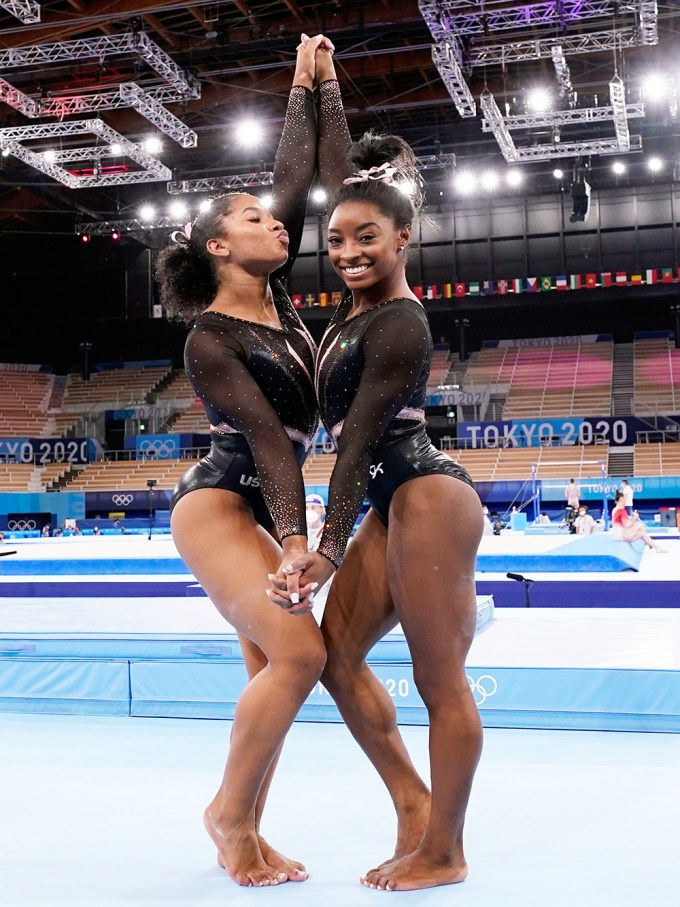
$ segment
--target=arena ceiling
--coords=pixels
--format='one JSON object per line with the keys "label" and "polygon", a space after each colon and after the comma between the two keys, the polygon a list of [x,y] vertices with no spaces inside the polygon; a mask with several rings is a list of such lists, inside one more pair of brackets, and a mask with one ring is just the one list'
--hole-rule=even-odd
{"label": "arena ceiling", "polygon": [[[661,73],[671,91],[663,103],[645,102],[645,117],[630,120],[630,131],[641,137],[642,153],[661,153],[669,162],[663,178],[676,178],[678,115],[674,86],[680,91],[678,8],[671,0],[658,6],[651,0],[538,0],[523,6],[498,0],[328,0],[322,3],[305,0],[213,0],[188,4],[181,0],[0,0],[0,140],[27,126],[37,127],[30,153],[0,157],[0,233],[72,233],[77,222],[131,218],[142,200],[168,201],[168,183],[264,172],[271,169],[300,33],[326,32],[336,44],[336,62],[353,135],[370,127],[404,134],[421,157],[455,153],[457,160],[506,167],[497,136],[482,129],[481,95],[491,93],[504,118],[525,115],[527,90],[538,83],[561,87],[563,110],[594,110],[610,104],[610,81],[620,76],[628,105],[642,104],[641,79],[650,71]],[[58,124],[67,131],[56,138],[63,161],[84,138],[67,130],[83,117],[104,123],[98,133],[88,135],[93,157],[62,166],[78,177],[110,175],[109,183],[92,178],[86,188],[70,188],[30,163],[56,140],[41,137],[39,126]],[[116,174],[144,171],[144,159],[123,164],[97,155],[115,133],[139,148],[163,115],[169,120],[157,171],[144,183],[116,184]],[[587,121],[585,114],[557,128],[537,122],[522,135],[525,147],[599,139],[614,132],[611,122]],[[459,59],[447,80],[433,60],[433,9],[445,26],[458,28]],[[266,140],[257,149],[242,149],[234,142],[233,127],[246,114],[266,123]],[[118,95],[124,85],[142,87],[142,102],[97,107],[92,98]],[[562,68],[547,54],[517,54],[515,50],[548,43],[570,45]],[[519,165],[532,170],[534,190],[551,174],[554,164],[547,160]],[[450,79],[463,78],[476,109],[465,112],[466,98],[455,98]],[[604,181],[611,179],[602,159],[584,154]],[[40,48],[73,48],[72,57],[55,52],[29,53]],[[175,101],[167,85],[179,79],[182,85]],[[592,43],[593,32],[612,36],[598,46]],[[139,36],[149,45],[140,51]],[[82,50],[101,48],[94,56]],[[650,15],[656,32],[650,37]],[[630,158],[641,159],[634,147]]]}

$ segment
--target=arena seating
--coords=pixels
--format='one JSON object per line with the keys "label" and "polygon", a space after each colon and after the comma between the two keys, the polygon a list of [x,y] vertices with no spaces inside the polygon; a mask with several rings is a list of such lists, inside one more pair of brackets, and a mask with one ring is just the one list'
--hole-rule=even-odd
{"label": "arena seating", "polygon": [[46,412],[50,399],[54,376],[44,372],[0,369],[0,437],[43,437],[48,419]]}
{"label": "arena seating", "polygon": [[72,491],[78,490],[87,491],[110,490],[146,490],[148,479],[155,479],[159,490],[172,489],[179,478],[197,460],[183,459],[140,461],[100,461],[91,464],[80,470],[77,477],[66,486],[65,490]]}
{"label": "arena seating", "polygon": [[634,413],[638,415],[653,413],[680,413],[680,349],[673,348],[668,337],[649,339],[636,339],[634,343]]}
{"label": "arena seating", "polygon": [[134,403],[145,403],[148,394],[171,372],[168,366],[148,366],[150,367],[112,369],[93,372],[88,381],[83,381],[81,373],[70,373],[67,379],[62,406],[64,410],[81,411],[94,410],[98,408],[113,408]]}
{"label": "arena seating", "polygon": [[30,480],[33,472],[33,468],[32,464],[0,464],[0,491],[19,492],[24,492],[28,490]]}
{"label": "arena seating", "polygon": [[428,389],[431,393],[438,387],[444,383],[449,371],[451,363],[450,362],[451,355],[449,348],[436,348],[433,352],[429,378],[427,384]]}
{"label": "arena seating", "polygon": [[306,485],[324,485],[328,484],[336,459],[336,453],[309,456],[303,468],[303,477]]}
{"label": "arena seating", "polygon": [[507,397],[503,413],[505,419],[581,415],[611,415],[613,342],[593,343],[556,344],[551,346],[483,348],[467,370],[465,383],[480,386],[487,384],[508,386]]}
{"label": "arena seating", "polygon": [[562,478],[566,476],[575,478],[598,477],[602,474],[601,460],[607,463],[608,447],[602,444],[595,447],[574,445],[567,448],[562,447],[550,448],[539,447],[517,448],[475,449],[447,451],[450,456],[461,464],[470,474],[474,481],[530,480],[532,473],[532,463],[538,463],[537,478]]}
{"label": "arena seating", "polygon": [[639,476],[680,476],[680,442],[668,442],[666,443],[654,443],[636,444],[634,450],[634,475]]}

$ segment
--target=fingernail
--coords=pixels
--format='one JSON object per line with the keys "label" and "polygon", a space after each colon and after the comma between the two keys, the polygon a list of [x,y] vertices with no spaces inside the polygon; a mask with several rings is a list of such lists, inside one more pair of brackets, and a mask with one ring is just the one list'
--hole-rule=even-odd
{"label": "fingernail", "polygon": [[317,589],[319,585],[317,582],[313,582],[311,585],[311,589],[314,590],[316,590]]}
{"label": "fingernail", "polygon": [[299,603],[300,599],[299,598],[299,594],[297,593],[291,593],[290,598],[292,603],[295,604]]}
{"label": "fingernail", "polygon": [[314,594],[312,593],[311,592],[307,600],[311,603],[309,604],[313,603],[314,599]]}
{"label": "fingernail", "polygon": [[275,577],[275,575],[270,573],[268,573],[267,576],[270,581],[274,581],[273,580]]}
{"label": "fingernail", "polygon": [[292,565],[288,565],[283,568],[285,572],[291,572],[293,568],[292,569]]}

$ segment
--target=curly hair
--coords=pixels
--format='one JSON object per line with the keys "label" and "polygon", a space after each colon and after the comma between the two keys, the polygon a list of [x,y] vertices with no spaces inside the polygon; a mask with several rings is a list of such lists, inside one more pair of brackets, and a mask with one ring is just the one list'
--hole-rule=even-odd
{"label": "curly hair", "polygon": [[189,324],[212,303],[218,289],[216,272],[213,258],[205,247],[208,240],[224,233],[223,219],[230,213],[233,201],[240,193],[230,193],[213,198],[210,208],[198,215],[191,225],[190,240],[180,243],[174,242],[159,253],[155,269],[155,277],[159,286],[160,300],[170,319]]}
{"label": "curly hair", "polygon": [[[329,202],[328,211],[329,217],[338,205],[345,201],[367,201],[372,203],[399,228],[412,223],[424,205],[424,194],[423,183],[418,171],[416,157],[410,145],[401,137],[388,134],[377,134],[370,130],[348,148],[347,160],[351,168],[357,171],[366,170],[386,164],[393,166],[396,170],[394,183],[370,179],[344,184],[338,189]],[[398,184],[409,185],[409,191],[401,191]]]}

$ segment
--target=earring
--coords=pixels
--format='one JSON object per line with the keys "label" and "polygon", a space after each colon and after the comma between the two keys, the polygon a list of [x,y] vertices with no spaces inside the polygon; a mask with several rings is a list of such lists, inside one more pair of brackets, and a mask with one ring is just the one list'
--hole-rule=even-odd
{"label": "earring", "polygon": [[406,246],[401,245],[398,247],[398,251],[403,252],[405,247]]}

